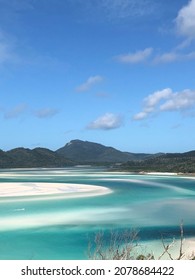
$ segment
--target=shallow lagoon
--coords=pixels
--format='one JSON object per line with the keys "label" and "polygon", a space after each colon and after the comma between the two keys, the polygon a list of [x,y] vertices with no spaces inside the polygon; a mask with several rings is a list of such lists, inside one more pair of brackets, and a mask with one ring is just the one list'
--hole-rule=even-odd
{"label": "shallow lagoon", "polygon": [[194,217],[195,203],[195,178],[178,176],[138,175],[123,173],[116,173],[107,172],[101,168],[96,169],[84,167],[84,168],[48,169],[12,170],[1,170],[0,175],[0,183],[28,183],[33,182],[38,183],[57,183],[80,184],[106,187],[112,192],[102,195],[95,196],[69,197],[65,194],[54,194],[34,196],[0,197],[0,259],[87,259],[87,250],[89,238],[93,238],[94,234],[102,230],[107,233],[111,230],[121,230],[127,228],[139,230],[140,242],[160,242],[162,234],[171,238],[179,235],[179,225],[183,219],[185,237],[195,236],[195,221]]}

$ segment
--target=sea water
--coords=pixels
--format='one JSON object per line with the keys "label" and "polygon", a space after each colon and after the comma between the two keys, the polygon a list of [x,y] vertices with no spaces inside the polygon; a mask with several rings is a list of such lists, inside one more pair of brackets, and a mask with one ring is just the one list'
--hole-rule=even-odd
{"label": "sea water", "polygon": [[96,185],[109,188],[112,192],[99,196],[67,198],[63,195],[52,195],[13,197],[0,197],[0,259],[57,259],[88,259],[88,241],[94,239],[95,234],[101,231],[105,233],[105,238],[109,238],[109,231],[121,232],[125,229],[137,229],[140,242],[156,242],[161,240],[162,233],[167,238],[179,237],[180,231],[180,223],[184,223],[184,232],[186,237],[195,236],[195,221],[194,217],[195,203],[195,182],[194,177],[157,175],[140,175],[116,172],[108,172],[102,168],[80,168],[50,169],[36,169],[0,170],[0,183],[25,182],[34,182],[59,183]]}

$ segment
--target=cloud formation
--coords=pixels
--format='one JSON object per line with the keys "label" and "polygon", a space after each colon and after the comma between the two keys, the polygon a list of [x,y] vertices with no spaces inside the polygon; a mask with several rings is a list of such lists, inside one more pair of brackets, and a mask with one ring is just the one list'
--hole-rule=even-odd
{"label": "cloud formation", "polygon": [[24,114],[25,113],[31,114],[36,117],[39,118],[49,118],[55,116],[58,112],[58,110],[54,108],[43,108],[39,110],[34,110],[30,109],[28,105],[24,103],[21,103],[10,109],[8,109],[0,108],[0,112],[2,111],[3,114],[5,119],[14,119],[18,118]]}
{"label": "cloud formation", "polygon": [[20,104],[16,106],[9,110],[4,113],[5,120],[6,119],[12,119],[17,118],[23,114],[26,110],[27,109],[27,105],[25,104]]}
{"label": "cloud formation", "polygon": [[170,52],[169,52],[161,54],[156,56],[153,61],[155,62],[153,63],[169,63],[179,60],[183,59],[182,58],[182,56],[176,52],[172,52],[174,51]]}
{"label": "cloud formation", "polygon": [[50,118],[54,116],[58,113],[58,110],[57,109],[49,108],[44,108],[39,110],[38,109],[35,113],[35,116],[39,118]]}
{"label": "cloud formation", "polygon": [[195,91],[194,91],[187,89],[181,92],[172,93],[168,99],[160,106],[160,110],[163,111],[169,111],[182,110],[190,108],[194,106],[195,104]]}
{"label": "cloud formation", "polygon": [[141,17],[145,15],[148,15],[152,13],[156,10],[156,3],[150,0],[138,0],[140,1],[134,0],[98,0],[98,2],[101,8],[106,12],[108,17],[111,18],[117,18],[122,19],[132,17]]}
{"label": "cloud formation", "polygon": [[87,16],[84,20],[96,20],[96,22],[100,20],[103,21],[107,21],[116,22],[128,19],[135,19],[153,14],[158,12],[159,3],[155,0],[99,0],[73,0],[75,1],[70,0],[66,0],[72,5],[79,5],[87,12]]}
{"label": "cloud formation", "polygon": [[116,59],[118,62],[129,64],[134,64],[142,62],[147,60],[151,55],[153,51],[153,49],[151,48],[145,48],[147,49],[137,51],[134,53],[132,53],[120,55],[117,56]]}
{"label": "cloud formation", "polygon": [[89,129],[94,129],[109,130],[119,128],[122,124],[122,117],[120,115],[116,115],[112,113],[107,113],[102,116],[98,118],[92,122],[86,127]]}
{"label": "cloud formation", "polygon": [[147,49],[137,51],[134,53],[125,54],[116,56],[114,59],[120,63],[127,64],[137,64],[141,63],[146,62],[146,61],[152,65],[159,64],[172,63],[178,61],[183,61],[194,60],[195,58],[195,51],[189,52],[181,52],[181,50],[179,47],[169,52],[158,54],[156,54],[154,49],[152,48],[145,48]]}
{"label": "cloud formation", "polygon": [[77,87],[76,90],[76,91],[80,92],[84,92],[89,90],[95,85],[103,81],[103,77],[98,75],[94,76],[92,76],[87,79],[86,82],[85,82]]}
{"label": "cloud formation", "polygon": [[171,63],[179,61],[189,61],[195,59],[195,52],[193,49],[190,51],[185,51],[186,48],[190,46],[192,42],[195,38],[195,0],[190,0],[185,6],[180,9],[177,16],[174,21],[175,27],[178,34],[185,37],[184,41],[170,51],[166,52],[157,53],[157,51],[151,47],[143,50],[138,50],[133,53],[131,52],[127,54],[122,54],[115,57],[117,61],[121,63],[132,64],[141,63],[147,61],[151,64],[160,64]]}
{"label": "cloud formation", "polygon": [[164,63],[169,63],[179,61],[183,61],[194,60],[195,58],[195,53],[194,51],[186,53],[179,53],[179,52],[175,50],[176,51],[169,52],[159,55],[156,56],[153,61],[155,64]]}
{"label": "cloud formation", "polygon": [[152,114],[167,111],[179,111],[181,112],[185,110],[190,108],[195,107],[195,90],[193,90],[187,89],[180,92],[173,92],[171,88],[167,88],[160,91],[157,91],[150,95],[145,98],[144,97],[143,104],[144,102],[143,110],[133,116],[133,120],[137,120],[137,121],[145,119],[151,116]]}
{"label": "cloud formation", "polygon": [[187,37],[189,37],[195,39],[195,0],[190,0],[189,3],[180,10],[176,19],[176,25],[178,33]]}

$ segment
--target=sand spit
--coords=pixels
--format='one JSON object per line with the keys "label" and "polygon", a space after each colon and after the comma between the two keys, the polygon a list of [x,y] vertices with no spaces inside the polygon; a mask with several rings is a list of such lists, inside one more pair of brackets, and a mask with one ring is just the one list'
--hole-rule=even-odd
{"label": "sand spit", "polygon": [[94,185],[76,184],[70,183],[72,184],[64,183],[57,183],[27,182],[17,183],[13,182],[15,183],[0,183],[0,198],[7,197],[31,196],[48,195],[59,195],[61,194],[69,196],[67,197],[94,196],[103,195],[108,194],[112,192],[111,190],[105,187]]}

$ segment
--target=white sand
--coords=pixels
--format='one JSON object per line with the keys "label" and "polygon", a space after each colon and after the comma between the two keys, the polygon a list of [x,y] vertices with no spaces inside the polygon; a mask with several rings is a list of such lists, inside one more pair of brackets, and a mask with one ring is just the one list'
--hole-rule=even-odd
{"label": "white sand", "polygon": [[[141,245],[139,249],[140,249],[140,253],[146,254],[149,253],[153,254],[155,257],[155,259],[159,259],[160,255],[162,260],[170,260],[170,256],[166,253],[162,255],[164,251],[163,245],[161,240],[154,240],[156,241],[149,240],[151,241],[140,242]],[[183,260],[187,260],[189,259],[193,256],[195,256],[195,237],[192,237],[188,238],[184,238],[183,242],[182,251],[184,254],[182,258]],[[180,253],[180,246],[181,244],[179,239],[175,239],[177,240],[169,240],[169,242],[168,243],[165,239],[164,241],[165,245],[172,245],[168,251],[171,255],[173,259],[177,259],[179,257]]]}
{"label": "white sand", "polygon": [[166,175],[170,176],[174,175],[178,175],[178,173],[170,172],[145,172],[145,174],[150,175]]}
{"label": "white sand", "polygon": [[195,237],[193,238],[186,238],[184,241],[184,250],[183,250],[186,254],[185,253],[185,258],[189,259],[188,258],[188,257],[193,255],[194,257],[195,255]]}
{"label": "white sand", "polygon": [[75,184],[59,183],[47,183],[31,182],[17,183],[13,182],[15,183],[0,183],[0,198],[5,197],[29,196],[45,195],[58,194],[65,194],[69,197],[90,196],[94,196],[107,194],[112,192],[111,190],[105,187],[94,185]]}

